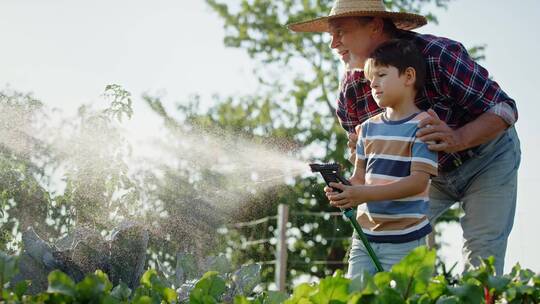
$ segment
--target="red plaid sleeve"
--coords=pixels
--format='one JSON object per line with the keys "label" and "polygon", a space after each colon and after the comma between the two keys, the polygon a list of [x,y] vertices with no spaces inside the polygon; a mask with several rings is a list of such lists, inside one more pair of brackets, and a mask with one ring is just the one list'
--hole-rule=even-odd
{"label": "red plaid sleeve", "polygon": [[460,43],[454,42],[446,45],[441,51],[438,64],[440,81],[440,86],[441,94],[453,100],[475,117],[480,115],[488,111],[500,116],[510,125],[514,123],[517,119],[518,115],[515,101],[508,97],[496,82],[489,78],[489,74],[487,70],[473,60],[469,55],[464,47]]}

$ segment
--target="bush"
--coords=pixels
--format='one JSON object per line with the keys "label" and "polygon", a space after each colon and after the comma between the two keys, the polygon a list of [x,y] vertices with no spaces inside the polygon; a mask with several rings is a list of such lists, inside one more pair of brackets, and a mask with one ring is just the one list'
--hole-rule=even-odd
{"label": "bush", "polygon": [[0,252],[0,293],[2,300],[12,303],[203,303],[269,304],[280,303],[292,304],[297,303],[413,303],[423,304],[432,303],[540,303],[540,275],[516,265],[509,274],[498,276],[494,274],[494,258],[483,259],[482,265],[458,278],[449,278],[447,274],[434,275],[435,269],[435,252],[420,246],[412,252],[388,272],[377,273],[374,277],[366,273],[352,280],[344,277],[342,271],[336,271],[334,275],[322,279],[316,284],[303,283],[295,287],[291,295],[274,291],[253,292],[253,288],[259,276],[260,267],[248,266],[232,273],[208,272],[195,281],[187,297],[179,297],[179,293],[155,270],[151,269],[144,274],[134,292],[122,283],[113,288],[106,274],[98,270],[77,283],[60,271],[53,271],[48,275],[48,291],[35,295],[24,295],[30,282],[24,281],[14,286],[10,286],[9,281],[17,271],[15,258]]}

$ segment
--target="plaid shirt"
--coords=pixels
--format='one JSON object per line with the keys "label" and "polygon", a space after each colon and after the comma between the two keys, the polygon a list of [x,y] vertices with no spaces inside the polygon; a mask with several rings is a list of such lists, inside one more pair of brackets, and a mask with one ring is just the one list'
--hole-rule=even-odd
{"label": "plaid shirt", "polygon": [[[417,94],[415,102],[420,109],[425,110],[431,108],[437,113],[441,120],[445,121],[450,128],[456,129],[466,124],[486,112],[491,112],[501,117],[509,126],[516,122],[518,115],[515,102],[505,94],[495,81],[491,80],[486,69],[473,61],[462,44],[445,38],[420,34],[414,32],[402,31],[397,38],[412,40],[427,59],[425,88]],[[355,126],[383,111],[376,103],[372,96],[369,82],[364,76],[363,71],[357,70],[347,72],[342,82],[338,99],[337,115],[343,128],[349,132],[355,132]],[[439,171],[446,172],[453,170],[474,155],[474,148],[454,153],[439,153]]]}

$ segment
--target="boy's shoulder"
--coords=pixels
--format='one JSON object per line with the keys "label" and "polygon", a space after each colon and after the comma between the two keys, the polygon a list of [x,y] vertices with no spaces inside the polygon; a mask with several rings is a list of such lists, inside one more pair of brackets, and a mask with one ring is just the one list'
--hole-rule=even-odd
{"label": "boy's shoulder", "polygon": [[361,130],[367,130],[369,125],[378,124],[384,123],[383,118],[384,112],[381,112],[369,118],[360,124],[355,127],[355,130],[357,134],[359,134],[363,131]]}
{"label": "boy's shoulder", "polygon": [[[360,125],[362,126],[370,124],[383,124],[384,122],[384,112],[377,114],[369,118]],[[424,119],[429,117],[430,115],[425,111],[420,111],[407,121],[407,123],[417,123]]]}
{"label": "boy's shoulder", "polygon": [[[369,126],[378,125],[382,124],[386,125],[384,118],[384,112],[372,116],[359,125],[356,126],[355,130],[357,134],[366,134],[370,128]],[[421,111],[405,122],[408,126],[412,124],[417,125],[421,121],[426,118],[431,117],[426,111]],[[401,125],[394,125],[398,128],[402,128]],[[388,125],[390,126],[393,130],[392,125]]]}
{"label": "boy's shoulder", "polygon": [[383,120],[384,112],[381,112],[367,119],[362,125],[366,124],[370,124],[370,123],[374,124],[381,123],[385,122]]}
{"label": "boy's shoulder", "polygon": [[411,119],[412,124],[413,123],[418,123],[424,119],[427,118],[431,117],[430,116],[426,111],[422,111],[418,113]]}

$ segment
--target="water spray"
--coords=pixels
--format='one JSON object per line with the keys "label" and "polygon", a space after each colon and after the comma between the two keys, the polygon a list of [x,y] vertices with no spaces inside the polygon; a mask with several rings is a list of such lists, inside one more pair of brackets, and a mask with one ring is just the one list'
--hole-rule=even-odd
{"label": "water spray", "polygon": [[[362,230],[356,218],[356,210],[353,208],[339,208],[342,212],[349,220],[354,229],[358,234],[363,244],[367,250],[369,255],[373,262],[378,272],[384,271],[382,267],[378,258],[372,248],[366,236]],[[323,164],[319,164],[313,163],[309,165],[312,171],[313,172],[320,172],[329,188],[331,182],[340,183],[347,185],[351,185],[351,183],[341,175],[340,170],[340,165],[335,163]],[[340,189],[332,188],[337,192],[342,192]]]}

